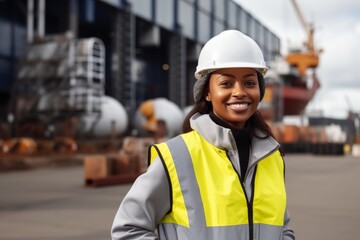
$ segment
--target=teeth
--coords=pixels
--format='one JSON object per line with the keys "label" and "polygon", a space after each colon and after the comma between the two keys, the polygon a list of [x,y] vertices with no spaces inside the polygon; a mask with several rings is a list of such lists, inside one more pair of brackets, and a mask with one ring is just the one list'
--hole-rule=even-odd
{"label": "teeth", "polygon": [[230,107],[234,109],[242,109],[247,107],[249,105],[246,103],[243,103],[239,104],[229,104]]}
{"label": "teeth", "polygon": [[245,103],[240,103],[242,104],[230,104],[230,106],[243,107],[249,105]]}

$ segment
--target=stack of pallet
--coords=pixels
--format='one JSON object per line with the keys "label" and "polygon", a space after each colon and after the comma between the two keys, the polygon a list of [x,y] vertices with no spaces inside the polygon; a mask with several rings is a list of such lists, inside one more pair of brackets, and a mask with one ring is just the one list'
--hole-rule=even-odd
{"label": "stack of pallet", "polygon": [[124,139],[122,147],[118,153],[114,153],[93,155],[84,156],[84,177],[85,185],[89,187],[95,187],[118,184],[129,183],[133,182],[139,175],[146,171],[147,167],[147,154],[148,148],[151,144],[155,144],[153,138],[144,138],[128,137]]}

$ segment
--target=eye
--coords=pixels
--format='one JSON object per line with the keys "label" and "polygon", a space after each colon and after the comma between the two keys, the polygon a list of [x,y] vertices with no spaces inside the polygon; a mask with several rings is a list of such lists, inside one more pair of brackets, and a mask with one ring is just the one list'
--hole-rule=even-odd
{"label": "eye", "polygon": [[249,87],[253,87],[257,86],[257,80],[251,80],[253,79],[249,80],[246,80],[244,84],[245,86]]}
{"label": "eye", "polygon": [[220,86],[227,87],[231,87],[233,84],[233,82],[229,80],[225,80],[220,82]]}

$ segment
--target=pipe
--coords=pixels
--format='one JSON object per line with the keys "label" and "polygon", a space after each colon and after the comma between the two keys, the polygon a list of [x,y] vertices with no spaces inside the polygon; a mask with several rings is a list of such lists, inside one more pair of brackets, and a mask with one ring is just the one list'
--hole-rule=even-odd
{"label": "pipe", "polygon": [[38,37],[43,38],[45,35],[45,0],[39,0],[38,5]]}
{"label": "pipe", "polygon": [[34,0],[28,0],[27,9],[27,42],[30,43],[33,41],[34,35]]}

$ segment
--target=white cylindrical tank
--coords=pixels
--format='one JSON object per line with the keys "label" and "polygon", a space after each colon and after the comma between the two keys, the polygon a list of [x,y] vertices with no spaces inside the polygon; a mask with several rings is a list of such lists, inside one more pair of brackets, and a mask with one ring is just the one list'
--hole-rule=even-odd
{"label": "white cylindrical tank", "polygon": [[177,134],[181,133],[184,116],[182,110],[174,103],[165,98],[154,98],[156,99],[151,99],[144,102],[139,106],[135,114],[134,123],[136,128],[140,134],[147,132],[152,132],[156,130],[156,122],[159,120],[163,120],[166,124],[167,132],[169,137],[175,136]]}
{"label": "white cylindrical tank", "polygon": [[86,125],[82,128],[88,131],[92,129],[92,134],[97,137],[102,137],[117,136],[123,134],[127,130],[128,124],[128,117],[127,113],[125,109],[121,103],[115,99],[109,96],[101,96],[101,110],[100,117],[96,118],[95,116],[89,115],[83,117],[82,122]]}
{"label": "white cylindrical tank", "polygon": [[182,109],[184,117],[186,117],[190,111],[191,111],[194,106],[195,105],[189,105],[187,106]]}

